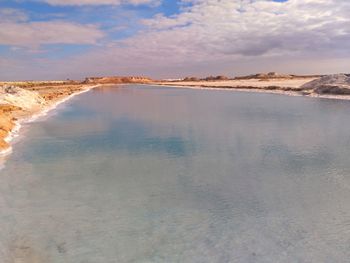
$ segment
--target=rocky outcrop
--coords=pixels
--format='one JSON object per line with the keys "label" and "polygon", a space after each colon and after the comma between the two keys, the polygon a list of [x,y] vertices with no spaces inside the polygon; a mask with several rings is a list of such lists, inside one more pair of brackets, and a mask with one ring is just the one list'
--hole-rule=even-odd
{"label": "rocky outcrop", "polygon": [[110,77],[89,77],[85,79],[83,83],[86,84],[114,84],[133,83],[141,83],[141,84],[145,83],[149,83],[153,81],[153,80],[147,77],[137,76],[126,76],[128,77],[122,76],[114,76]]}
{"label": "rocky outcrop", "polygon": [[320,78],[309,82],[301,86],[302,90],[310,90],[317,94],[323,94],[344,95],[350,95],[350,77],[345,74],[333,74],[335,75],[330,75],[324,76]]}

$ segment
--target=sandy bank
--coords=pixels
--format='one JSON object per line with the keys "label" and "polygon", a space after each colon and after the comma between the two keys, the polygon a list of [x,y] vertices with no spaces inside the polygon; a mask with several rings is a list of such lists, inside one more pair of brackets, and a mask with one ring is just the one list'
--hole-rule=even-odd
{"label": "sandy bank", "polygon": [[335,93],[320,93],[318,86],[313,89],[307,86],[308,83],[317,83],[320,78],[314,77],[304,77],[300,78],[294,77],[296,78],[266,79],[238,79],[218,81],[206,81],[202,80],[198,81],[165,81],[153,83],[156,85],[171,86],[180,88],[203,89],[213,89],[228,90],[252,92],[268,93],[295,96],[305,96],[319,98],[350,100],[350,95],[342,93],[337,94]]}
{"label": "sandy bank", "polygon": [[185,81],[165,82],[161,82],[158,84],[171,86],[174,85],[178,86],[207,87],[229,88],[242,87],[247,87],[247,88],[251,87],[263,89],[274,86],[284,88],[289,88],[296,89],[310,81],[315,80],[315,78],[296,78],[294,79],[273,79],[269,80],[255,79],[238,79],[218,81]]}
{"label": "sandy bank", "polygon": [[32,121],[47,114],[51,110],[55,108],[60,104],[68,100],[74,96],[87,91],[97,86],[98,85],[87,85],[67,83],[47,82],[46,84],[41,82],[35,86],[31,81],[26,86],[25,83],[18,83],[22,87],[7,84],[0,87],[0,155],[6,155],[11,152],[11,141],[18,133],[22,123]]}

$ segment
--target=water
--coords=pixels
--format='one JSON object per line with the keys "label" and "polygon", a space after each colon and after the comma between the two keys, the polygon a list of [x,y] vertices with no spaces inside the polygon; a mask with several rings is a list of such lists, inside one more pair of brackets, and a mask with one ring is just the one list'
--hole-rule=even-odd
{"label": "water", "polygon": [[45,121],[33,123],[25,131],[25,137],[14,146],[14,152],[0,174],[0,262],[91,263],[140,262],[350,262],[350,102],[238,92],[197,90],[141,86],[124,86],[91,91],[73,99]]}

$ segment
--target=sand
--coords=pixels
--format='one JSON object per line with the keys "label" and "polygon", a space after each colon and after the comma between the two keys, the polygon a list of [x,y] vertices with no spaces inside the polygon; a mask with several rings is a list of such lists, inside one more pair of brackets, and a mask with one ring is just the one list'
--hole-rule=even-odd
{"label": "sand", "polygon": [[214,87],[251,87],[262,88],[271,86],[275,86],[287,88],[291,88],[295,89],[300,87],[306,83],[316,79],[317,78],[311,77],[309,78],[305,78],[283,79],[273,79],[267,80],[255,79],[235,80],[213,81],[189,81],[167,82],[160,82],[160,84],[165,85],[172,85],[191,86]]}

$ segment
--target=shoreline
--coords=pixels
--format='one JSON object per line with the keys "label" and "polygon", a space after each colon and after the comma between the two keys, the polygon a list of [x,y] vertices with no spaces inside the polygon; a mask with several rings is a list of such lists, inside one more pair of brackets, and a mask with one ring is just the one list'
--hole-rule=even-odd
{"label": "shoreline", "polygon": [[[282,87],[274,89],[269,89],[268,86],[264,87],[244,86],[237,87],[233,86],[223,86],[215,85],[211,86],[207,85],[202,85],[174,83],[164,83],[155,82],[151,83],[139,83],[139,85],[151,85],[177,88],[201,90],[211,90],[248,92],[261,93],[301,97],[324,99],[345,100],[350,101],[350,95],[317,94],[315,93],[306,94],[299,91],[293,91],[293,87],[288,90],[282,90],[289,87]],[[48,99],[46,105],[39,110],[31,112],[27,115],[16,118],[13,122],[14,126],[3,139],[9,146],[1,150],[0,151],[0,170],[6,157],[12,153],[12,147],[14,139],[20,136],[20,132],[23,124],[34,122],[48,115],[51,111],[55,110],[58,106],[83,93],[88,92],[97,87],[104,86],[109,84],[95,84],[96,85],[88,85],[81,87],[81,89],[56,100],[52,99],[53,100]],[[117,84],[110,84],[109,85],[119,85]]]}
{"label": "shoreline", "polygon": [[20,132],[23,124],[27,124],[38,120],[46,116],[60,105],[61,105],[68,101],[74,97],[90,91],[95,88],[96,88],[102,85],[97,83],[97,85],[82,87],[82,89],[69,95],[59,99],[55,101],[48,101],[48,104],[39,110],[31,113],[29,116],[20,117],[14,121],[14,127],[9,131],[7,135],[4,139],[5,142],[9,144],[9,147],[0,151],[0,170],[3,165],[4,159],[10,155],[13,151],[12,146],[14,139],[20,136]]}
{"label": "shoreline", "polygon": [[255,88],[251,88],[247,86],[247,88],[236,87],[232,86],[233,87],[221,86],[210,86],[192,85],[188,85],[161,83],[152,83],[152,85],[168,87],[201,90],[207,90],[236,91],[245,92],[258,93],[262,93],[280,95],[299,97],[313,98],[326,99],[340,100],[349,101],[350,99],[350,95],[343,95],[321,94],[317,94],[313,93],[309,94],[303,94],[298,91],[286,91],[282,89],[271,90],[257,87]]}

